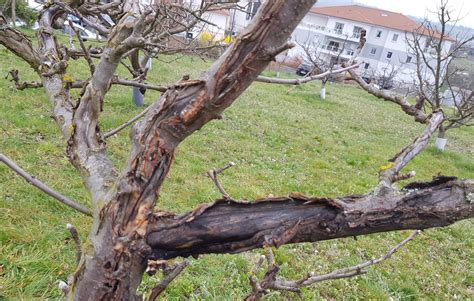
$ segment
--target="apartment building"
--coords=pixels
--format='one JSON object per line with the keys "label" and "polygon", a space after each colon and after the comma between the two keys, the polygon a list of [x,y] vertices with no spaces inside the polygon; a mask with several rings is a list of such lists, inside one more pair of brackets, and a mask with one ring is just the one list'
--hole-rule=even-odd
{"label": "apartment building", "polygon": [[[366,30],[366,44],[358,59],[364,62],[359,68],[358,72],[368,76],[381,75],[390,73],[395,74],[395,80],[402,83],[414,83],[417,58],[413,54],[408,44],[413,38],[413,34],[420,28],[420,24],[402,14],[359,5],[340,5],[336,6],[313,7],[293,33],[293,40],[303,45],[316,45],[313,50],[318,52],[329,60],[336,58],[342,61],[347,61],[352,57],[358,45],[361,32]],[[442,51],[446,54],[454,43],[454,39],[448,38],[443,42]],[[429,40],[427,36],[420,36],[421,45],[428,45]],[[424,50],[429,58],[434,54],[434,50],[426,46]],[[293,51],[292,55],[304,55],[301,46]],[[427,79],[431,81],[432,77],[424,65],[424,72]]]}

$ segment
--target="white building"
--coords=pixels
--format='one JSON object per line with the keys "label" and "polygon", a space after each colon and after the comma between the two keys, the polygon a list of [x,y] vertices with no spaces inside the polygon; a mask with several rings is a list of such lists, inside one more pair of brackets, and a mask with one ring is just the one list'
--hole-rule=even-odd
{"label": "white building", "polygon": [[[357,71],[363,74],[383,74],[392,70],[396,71],[395,81],[412,83],[415,78],[416,58],[409,48],[407,41],[413,38],[413,33],[420,29],[420,24],[402,14],[359,5],[340,5],[336,6],[313,7],[293,33],[293,39],[301,44],[317,41],[318,51],[328,56],[328,60],[338,55],[341,61],[350,59],[358,45],[361,31],[366,30],[366,44],[358,58],[364,62]],[[443,44],[442,51],[447,53],[455,41],[451,38],[447,38]],[[421,45],[427,45],[428,37],[421,36]],[[433,55],[433,49],[426,47],[427,58]],[[302,53],[302,49],[294,49],[293,56]],[[431,73],[426,72],[426,78],[432,79]]]}

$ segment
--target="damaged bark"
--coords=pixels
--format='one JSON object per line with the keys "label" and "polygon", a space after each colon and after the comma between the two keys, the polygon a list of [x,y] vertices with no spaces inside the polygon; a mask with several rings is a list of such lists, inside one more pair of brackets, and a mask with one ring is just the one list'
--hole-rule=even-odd
{"label": "damaged bark", "polygon": [[168,259],[180,256],[194,256],[211,253],[236,253],[266,246],[280,246],[278,239],[283,239],[283,243],[312,242],[388,231],[412,229],[422,229],[446,226],[463,219],[474,217],[474,182],[470,180],[457,180],[452,177],[441,177],[429,183],[412,183],[398,195],[390,195],[381,197],[376,194],[335,198],[314,198],[292,193],[288,197],[260,199],[253,202],[240,202],[222,199],[183,215],[156,214],[154,223],[150,224],[147,239],[148,243],[153,249],[152,259]]}
{"label": "damaged bark", "polygon": [[[267,246],[279,246],[289,243],[308,242],[403,229],[421,229],[448,225],[458,220],[473,217],[473,181],[441,177],[430,183],[414,183],[404,191],[381,194],[376,191],[370,195],[335,198],[314,198],[295,193],[287,197],[262,199],[251,203],[234,201],[222,188],[224,198],[212,204],[203,204],[188,214],[176,215],[154,210],[160,189],[171,167],[176,149],[183,140],[212,120],[217,119],[255,80],[272,83],[298,84],[306,81],[268,79],[259,75],[279,52],[289,48],[288,37],[316,0],[283,1],[265,1],[252,23],[229,47],[223,55],[198,79],[192,80],[187,77],[170,86],[149,85],[136,80],[121,80],[116,77],[117,66],[130,54],[138,54],[138,50],[169,37],[174,31],[153,32],[162,17],[173,24],[169,13],[179,8],[175,4],[171,10],[155,9],[143,10],[136,1],[117,1],[103,5],[77,0],[68,4],[53,2],[41,13],[38,49],[34,49],[28,39],[18,31],[5,27],[5,20],[0,18],[0,43],[29,63],[37,73],[53,107],[53,115],[68,144],[67,152],[71,162],[81,174],[84,183],[92,195],[94,220],[90,234],[88,248],[84,249],[68,290],[72,300],[142,300],[137,290],[149,261],[212,253],[235,253]],[[105,135],[100,131],[99,120],[110,85],[116,83],[163,91],[163,95],[146,110],[144,119],[134,126],[131,133],[132,147],[126,166],[119,175],[106,153]],[[78,100],[73,99],[69,93],[72,84],[66,73],[69,51],[56,43],[52,27],[62,23],[66,13],[96,14],[108,12],[106,7],[113,9],[114,27],[102,29],[109,41],[98,54],[100,61],[95,65],[89,55],[91,78],[80,82],[81,94]],[[427,145],[429,139],[443,119],[441,111],[428,115],[402,98],[382,93],[368,85],[363,87],[373,94],[396,103],[416,120],[429,125],[424,133],[394,159],[393,167],[382,175],[390,187],[403,167]],[[166,287],[166,282],[154,289],[153,298]],[[352,72],[357,63],[338,70]],[[82,46],[83,57],[88,57],[86,47]],[[201,7],[208,7],[213,4],[205,2]]]}

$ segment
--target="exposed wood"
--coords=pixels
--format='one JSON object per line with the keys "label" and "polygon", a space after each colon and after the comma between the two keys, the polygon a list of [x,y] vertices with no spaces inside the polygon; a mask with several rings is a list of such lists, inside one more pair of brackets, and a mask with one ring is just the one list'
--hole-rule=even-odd
{"label": "exposed wood", "polygon": [[382,197],[373,194],[362,196],[352,196],[337,198],[313,198],[294,193],[288,197],[260,199],[254,202],[237,202],[224,199],[198,208],[187,214],[176,216],[157,213],[155,222],[149,226],[148,243],[153,249],[152,259],[168,259],[180,256],[194,256],[211,253],[237,253],[275,243],[274,239],[298,223],[295,231],[288,243],[309,242],[356,236],[380,232],[410,229],[422,229],[446,226],[463,219],[474,217],[474,182],[470,180],[454,180],[450,178],[440,178],[431,183],[416,183],[409,186],[409,190],[403,191],[398,195],[389,195]]}
{"label": "exposed wood", "polygon": [[279,45],[285,44],[292,31],[314,3],[314,0],[290,1],[277,0],[265,3],[259,10],[259,14],[240,37],[227,50],[199,80],[183,80],[163,94],[160,99],[150,110],[143,121],[134,126],[132,151],[125,169],[117,182],[111,198],[100,214],[101,221],[93,227],[94,254],[88,258],[80,275],[77,275],[74,295],[76,299],[136,299],[136,289],[146,268],[146,260],[151,250],[145,240],[147,226],[161,186],[171,166],[177,145],[187,137],[211,120],[219,117],[221,112],[232,104],[235,100],[267,66]]}

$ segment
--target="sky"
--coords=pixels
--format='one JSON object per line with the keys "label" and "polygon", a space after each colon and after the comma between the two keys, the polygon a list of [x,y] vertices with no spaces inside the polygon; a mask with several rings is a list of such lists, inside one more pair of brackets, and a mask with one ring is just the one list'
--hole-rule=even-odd
{"label": "sky", "polygon": [[[428,12],[427,10],[431,11],[435,11],[437,6],[440,4],[440,0],[357,0],[355,2],[387,10],[417,17],[424,18]],[[452,8],[455,12],[453,16],[458,16],[462,17],[458,24],[467,27],[474,28],[474,0],[449,0],[448,7]]]}

